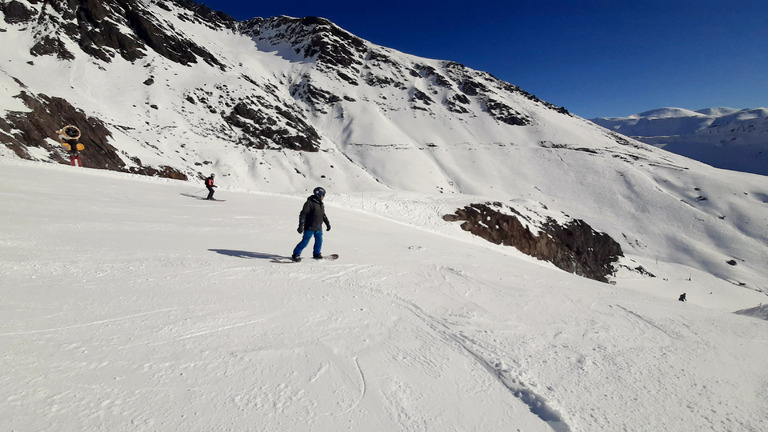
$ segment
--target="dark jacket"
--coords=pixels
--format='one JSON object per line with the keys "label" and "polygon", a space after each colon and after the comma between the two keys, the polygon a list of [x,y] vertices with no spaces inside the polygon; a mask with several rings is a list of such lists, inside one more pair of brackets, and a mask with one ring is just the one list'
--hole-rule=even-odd
{"label": "dark jacket", "polygon": [[206,187],[215,187],[214,184],[214,180],[212,177],[208,177],[205,179],[205,183]]}
{"label": "dark jacket", "polygon": [[305,231],[318,231],[322,230],[322,224],[324,223],[328,226],[330,226],[329,220],[325,214],[323,202],[318,198],[313,195],[313,196],[308,197],[299,215],[299,225],[303,227]]}

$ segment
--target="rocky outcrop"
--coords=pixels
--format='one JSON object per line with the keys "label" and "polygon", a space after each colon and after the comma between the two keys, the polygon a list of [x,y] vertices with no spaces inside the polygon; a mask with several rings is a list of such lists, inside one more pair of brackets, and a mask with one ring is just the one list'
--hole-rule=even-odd
{"label": "rocky outcrop", "polygon": [[0,9],[3,13],[5,22],[11,24],[28,22],[33,20],[36,14],[34,10],[28,8],[22,3],[15,0],[11,0],[11,1],[0,3]]}
{"label": "rocky outcrop", "polygon": [[[158,20],[146,10],[143,4],[135,0],[84,0],[77,2],[62,0],[48,0],[39,4],[39,11],[31,9],[16,1],[3,6],[7,22],[35,22],[40,34],[29,53],[38,56],[55,54],[62,59],[71,59],[75,56],[66,49],[61,37],[65,36],[77,44],[86,54],[105,62],[110,62],[116,53],[130,62],[145,57],[148,48],[173,61],[185,65],[196,63],[200,59],[213,66],[225,69],[214,55]],[[207,19],[233,26],[234,20],[221,13],[215,13],[206,7],[192,2],[178,1],[179,6],[188,8],[188,15],[199,20]],[[116,23],[125,23],[131,32],[123,32],[124,27]]]}
{"label": "rocky outcrop", "polygon": [[271,106],[265,101],[256,102],[250,100],[237,103],[230,113],[222,118],[228,123],[244,133],[238,144],[259,149],[267,149],[272,148],[276,145],[280,148],[312,152],[319,150],[320,137],[316,130],[301,118],[284,107]]}
{"label": "rocky outcrop", "polygon": [[139,167],[129,167],[121,158],[117,149],[109,143],[110,132],[104,124],[98,119],[87,115],[62,98],[50,97],[42,94],[34,95],[24,91],[17,96],[32,111],[28,112],[9,112],[5,118],[0,118],[0,143],[4,144],[22,159],[35,159],[32,149],[41,149],[48,153],[48,159],[64,164],[70,164],[67,154],[59,142],[55,132],[65,125],[75,125],[83,134],[80,142],[86,147],[82,154],[83,167],[94,168],[186,180],[187,176],[175,169],[165,166],[156,167],[142,166],[141,161],[136,158],[131,159]]}
{"label": "rocky outcrop", "polygon": [[497,203],[473,204],[457,210],[455,214],[445,215],[444,219],[448,221],[463,221],[461,228],[496,244],[512,246],[524,253],[552,263],[559,268],[578,275],[603,282],[608,282],[607,277],[615,272],[613,265],[623,254],[620,245],[606,234],[595,231],[585,221],[574,219],[562,225],[551,218],[532,231],[530,225],[522,223],[520,213],[510,207]]}

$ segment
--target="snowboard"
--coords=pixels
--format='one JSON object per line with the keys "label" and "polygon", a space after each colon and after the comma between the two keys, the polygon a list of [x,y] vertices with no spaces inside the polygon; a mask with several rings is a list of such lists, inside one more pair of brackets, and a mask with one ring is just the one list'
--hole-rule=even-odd
{"label": "snowboard", "polygon": [[281,257],[272,259],[271,262],[276,263],[297,263],[305,261],[318,261],[331,260],[335,260],[339,258],[339,254],[331,254],[329,255],[324,255],[322,259],[317,259],[309,257],[310,258],[303,258],[299,261],[294,261],[289,257]]}

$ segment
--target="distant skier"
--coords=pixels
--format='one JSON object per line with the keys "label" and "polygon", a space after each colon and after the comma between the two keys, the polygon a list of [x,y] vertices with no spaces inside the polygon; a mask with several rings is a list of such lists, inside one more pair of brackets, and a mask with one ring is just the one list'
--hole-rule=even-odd
{"label": "distant skier", "polygon": [[313,195],[308,197],[299,215],[299,225],[297,231],[303,235],[302,239],[296,246],[291,257],[293,261],[301,261],[300,255],[303,250],[309,243],[311,238],[314,237],[313,258],[318,259],[323,259],[321,252],[323,240],[322,225],[324,222],[328,231],[332,228],[325,213],[323,201],[326,192],[322,187],[318,187],[313,190]]}
{"label": "distant skier", "polygon": [[687,301],[686,297],[686,293],[682,293],[679,297],[679,299],[678,300],[683,302]]}
{"label": "distant skier", "polygon": [[214,184],[214,179],[215,175],[212,173],[209,177],[205,179],[205,185],[209,192],[209,193],[206,199],[209,200],[213,200],[214,190],[214,188],[218,187]]}

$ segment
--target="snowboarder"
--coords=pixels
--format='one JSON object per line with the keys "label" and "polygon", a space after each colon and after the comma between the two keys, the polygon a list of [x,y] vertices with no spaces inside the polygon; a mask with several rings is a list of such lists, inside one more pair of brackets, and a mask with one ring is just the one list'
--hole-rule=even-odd
{"label": "snowboarder", "polygon": [[212,173],[209,177],[205,179],[205,185],[209,192],[209,193],[206,199],[209,200],[213,200],[214,190],[212,189],[217,187],[214,183],[214,179],[215,175]]}
{"label": "snowboarder", "polygon": [[303,234],[302,240],[296,246],[290,258],[294,261],[301,261],[300,255],[303,250],[309,243],[311,238],[314,237],[313,258],[318,259],[323,259],[321,252],[323,239],[322,224],[325,223],[327,232],[331,229],[330,223],[325,213],[323,201],[326,191],[321,187],[316,187],[313,191],[313,195],[308,197],[299,215],[299,220],[298,233]]}
{"label": "snowboarder", "polygon": [[679,299],[678,300],[683,302],[687,301],[686,297],[686,293],[682,293],[679,297]]}

